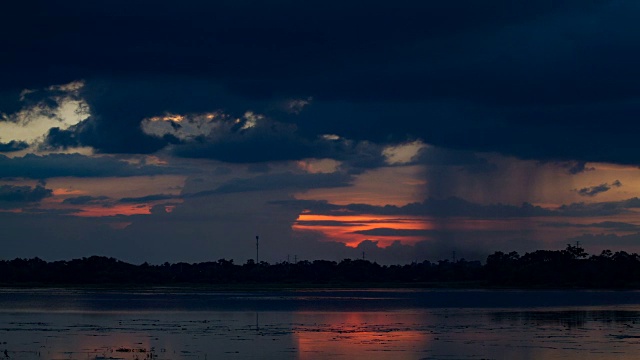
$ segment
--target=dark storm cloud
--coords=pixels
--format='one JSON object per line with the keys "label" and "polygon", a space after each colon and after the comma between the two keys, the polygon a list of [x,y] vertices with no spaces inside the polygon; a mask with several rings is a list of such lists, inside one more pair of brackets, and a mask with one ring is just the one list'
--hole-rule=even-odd
{"label": "dark storm cloud", "polygon": [[111,122],[112,125],[108,125],[95,116],[92,116],[87,119],[67,129],[61,129],[57,127],[50,129],[46,137],[46,145],[54,149],[60,148],[64,149],[78,147],[89,146],[103,153],[134,153],[145,154],[152,153],[161,149],[170,143],[178,141],[170,137],[160,138],[152,137],[145,134],[139,129],[139,122],[135,121],[128,123],[120,124]]}
{"label": "dark storm cloud", "polygon": [[613,187],[621,187],[622,185],[619,180],[615,180],[612,184],[605,183],[595,186],[583,188],[576,190],[578,194],[582,196],[593,197],[601,193],[607,192]]}
{"label": "dark storm cloud", "polygon": [[25,142],[12,140],[11,142],[5,143],[0,142],[0,153],[5,152],[14,152],[18,151],[23,150],[29,147],[29,144]]}
{"label": "dark storm cloud", "polygon": [[[0,90],[0,114],[9,114],[14,113],[20,110],[24,105],[20,100],[20,94],[23,88],[15,88],[13,89],[4,89]],[[10,120],[0,115],[0,123],[4,121]]]}
{"label": "dark storm cloud", "polygon": [[[403,141],[410,137],[443,147],[500,152],[526,158],[553,160],[600,161],[637,164],[640,160],[634,135],[639,125],[634,120],[639,108],[640,73],[634,61],[640,53],[640,32],[635,24],[640,10],[635,2],[568,0],[557,2],[470,1],[466,0],[418,2],[402,1],[370,1],[364,9],[359,1],[292,2],[281,1],[266,3],[248,1],[206,3],[157,1],[96,3],[72,1],[35,2],[26,13],[10,13],[0,27],[0,46],[11,55],[0,59],[3,93],[85,79],[88,87],[83,92],[93,116],[74,128],[50,133],[49,142],[54,145],[88,145],[100,152],[153,152],[178,139],[151,137],[140,130],[140,120],[167,112],[187,113],[222,109],[231,113],[249,110],[275,113],[269,105],[289,99],[314,99],[300,114],[278,114],[279,120],[298,123],[303,138],[312,140],[324,133],[378,142]],[[224,153],[204,147],[192,149],[191,155]],[[31,25],[18,32],[12,30],[24,22]],[[612,122],[632,124],[623,128],[611,126]],[[274,146],[274,159],[283,158]]]}
{"label": "dark storm cloud", "polygon": [[2,185],[0,188],[0,202],[21,203],[27,203],[38,202],[53,195],[53,191],[37,184],[35,187],[25,186]]}
{"label": "dark storm cloud", "polygon": [[296,160],[313,157],[318,158],[327,157],[338,154],[339,150],[334,151],[332,142],[320,139],[308,139],[301,137],[296,133],[296,129],[293,125],[274,122],[267,120],[260,120],[257,125],[246,129],[229,127],[226,132],[218,129],[210,136],[205,136],[176,147],[175,154],[182,157],[201,158],[210,158],[232,163],[251,163],[271,161]]}
{"label": "dark storm cloud", "polygon": [[[30,72],[8,71],[4,87],[17,86],[36,87],[99,74],[105,75],[139,73],[149,74],[181,74],[225,79],[242,92],[260,94],[273,87],[277,90],[285,85],[303,87],[295,78],[314,69],[320,79],[331,70],[345,70],[367,59],[374,67],[396,59],[397,52],[417,42],[473,32],[485,32],[574,8],[580,10],[587,8],[589,1],[565,1],[561,4],[516,4],[503,0],[495,0],[481,4],[468,0],[417,3],[413,1],[370,1],[365,8],[357,1],[315,1],[302,3],[291,1],[262,2],[258,1],[227,1],[211,3],[190,0],[179,3],[165,1],[113,1],[108,4],[73,1],[34,2],[28,12],[9,12],[1,28],[3,48],[14,50],[13,55],[2,60],[8,69],[30,69]],[[32,25],[19,32],[8,31],[21,22]],[[34,50],[55,55],[44,58],[32,56]],[[281,83],[266,87],[264,81],[282,78]],[[390,93],[406,90],[399,88],[385,90]],[[370,91],[380,91],[383,86],[377,86]]]}
{"label": "dark storm cloud", "polygon": [[38,179],[69,176],[80,177],[105,177],[120,176],[124,177],[131,176],[158,175],[179,173],[177,168],[149,165],[138,166],[110,157],[90,157],[78,154],[54,154],[41,156],[28,154],[23,157],[10,158],[0,154],[0,177],[4,178],[11,177],[20,177]]}
{"label": "dark storm cloud", "polygon": [[47,145],[54,148],[62,147],[90,146],[102,153],[152,153],[170,144],[180,143],[179,139],[169,134],[160,137],[147,134],[140,128],[143,119],[168,113],[199,113],[217,110],[222,108],[240,116],[252,103],[245,101],[242,107],[235,105],[239,100],[221,90],[219,85],[189,77],[176,77],[171,74],[156,74],[157,76],[93,78],[87,81],[79,92],[91,111],[91,117],[65,130],[55,128],[50,130],[45,140]]}
{"label": "dark storm cloud", "polygon": [[[91,110],[92,116],[81,122],[64,130],[57,128],[50,129],[45,139],[45,148],[71,148],[81,146],[89,146],[102,153],[152,153],[172,144],[171,153],[179,157],[215,159],[230,163],[251,163],[256,170],[259,162],[294,160],[309,158],[331,158],[348,163],[353,172],[384,165],[381,146],[365,141],[350,141],[345,139],[329,140],[318,134],[307,134],[299,132],[297,125],[270,118],[269,113],[277,118],[284,114],[270,109],[267,102],[242,99],[226,94],[216,86],[190,79],[176,79],[167,82],[161,79],[129,82],[112,80],[93,83],[89,82],[81,91]],[[172,127],[164,129],[153,128],[164,121],[149,121],[150,117],[184,113],[184,122],[166,121]],[[215,118],[202,123],[202,118],[206,112],[217,114]],[[199,133],[189,133],[184,125],[198,128]],[[257,109],[267,114],[254,113],[249,109]],[[259,119],[251,124],[253,118]]]}
{"label": "dark storm cloud", "polygon": [[[240,118],[228,116],[220,116],[221,119],[213,119],[207,125],[211,127],[211,131],[198,136],[182,139],[180,143],[173,146],[173,154],[181,157],[214,159],[232,163],[249,163],[249,171],[267,172],[269,167],[263,163],[270,161],[302,160],[308,158],[329,158],[345,162],[344,167],[353,173],[385,165],[385,160],[382,154],[382,146],[366,141],[353,141],[341,138],[333,139],[322,136],[316,136],[308,137],[298,131],[298,127],[294,124],[280,122],[260,114],[247,112]],[[159,130],[148,129],[151,132]],[[151,128],[153,124],[146,124]]]}

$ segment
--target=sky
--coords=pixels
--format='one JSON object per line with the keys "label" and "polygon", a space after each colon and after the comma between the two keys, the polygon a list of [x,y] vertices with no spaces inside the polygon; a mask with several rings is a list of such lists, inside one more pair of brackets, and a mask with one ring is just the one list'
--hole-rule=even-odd
{"label": "sky", "polygon": [[606,249],[640,252],[640,121],[640,31],[638,2],[583,0],[546,1],[466,0],[393,1],[189,0],[90,1],[26,0],[0,6],[0,259],[33,258],[60,260],[99,255],[136,263],[195,262],[233,259],[237,264],[255,258],[256,235],[260,237],[260,260],[271,262],[302,260],[361,258],[388,265],[456,258],[481,261],[495,251],[527,252],[578,244],[594,255]]}

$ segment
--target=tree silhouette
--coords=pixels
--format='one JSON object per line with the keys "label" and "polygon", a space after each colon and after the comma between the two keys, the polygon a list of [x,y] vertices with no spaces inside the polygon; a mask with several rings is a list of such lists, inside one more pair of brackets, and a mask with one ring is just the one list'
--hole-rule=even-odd
{"label": "tree silhouette", "polygon": [[581,247],[569,245],[564,250],[539,250],[520,255],[516,252],[496,252],[488,256],[484,265],[477,261],[458,260],[454,262],[447,259],[434,263],[426,261],[402,265],[383,265],[363,259],[345,259],[339,262],[326,260],[270,263],[262,261],[257,265],[252,258],[240,266],[227,259],[191,264],[182,262],[173,264],[166,262],[160,265],[149,264],[133,265],[110,257],[94,256],[66,261],[47,262],[39,258],[0,261],[0,285],[56,286],[89,284],[118,286],[135,284],[140,285],[182,285],[269,284],[291,286],[463,286],[489,287],[548,288],[640,288],[640,256],[622,251],[614,252],[606,249],[598,255],[589,255]]}

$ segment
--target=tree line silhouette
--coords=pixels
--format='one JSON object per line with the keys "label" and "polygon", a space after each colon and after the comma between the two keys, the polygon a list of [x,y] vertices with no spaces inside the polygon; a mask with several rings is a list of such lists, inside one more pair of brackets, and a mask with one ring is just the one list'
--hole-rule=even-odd
{"label": "tree line silhouette", "polygon": [[520,255],[516,252],[496,252],[488,256],[484,264],[478,261],[455,260],[425,261],[402,265],[381,265],[372,261],[346,259],[339,262],[326,260],[268,263],[263,261],[257,264],[252,259],[243,264],[236,264],[231,260],[221,259],[217,261],[196,263],[166,263],[159,265],[142,264],[134,265],[109,257],[95,256],[67,261],[47,262],[38,258],[0,261],[0,284],[5,286],[72,285],[112,285],[116,286],[137,285],[248,285],[252,284],[306,286],[431,286],[549,288],[640,288],[640,255],[633,253],[604,251],[599,255],[589,255],[581,247],[568,245],[564,250],[540,250]]}

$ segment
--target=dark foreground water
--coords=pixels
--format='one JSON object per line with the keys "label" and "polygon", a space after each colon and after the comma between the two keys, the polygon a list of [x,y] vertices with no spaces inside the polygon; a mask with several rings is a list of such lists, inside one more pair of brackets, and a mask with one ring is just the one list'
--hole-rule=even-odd
{"label": "dark foreground water", "polygon": [[216,292],[179,291],[158,289],[151,291],[81,291],[54,289],[39,290],[0,289],[0,358],[23,359],[382,359],[637,359],[640,353],[640,292],[574,291],[417,291],[411,290],[329,291]]}

